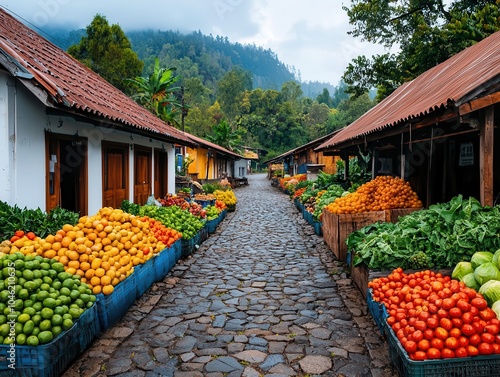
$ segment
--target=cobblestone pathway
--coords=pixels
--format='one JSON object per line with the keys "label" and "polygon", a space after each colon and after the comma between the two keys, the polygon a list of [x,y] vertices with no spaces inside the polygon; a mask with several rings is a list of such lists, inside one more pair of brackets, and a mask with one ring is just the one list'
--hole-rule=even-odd
{"label": "cobblestone pathway", "polygon": [[251,175],[248,185],[235,190],[239,202],[236,212],[229,214],[219,227],[191,258],[179,261],[161,283],[157,283],[140,298],[122,320],[100,336],[66,373],[64,377],[89,376],[249,377],[322,376],[395,377],[388,360],[387,343],[380,335],[359,292],[345,273],[343,263],[337,262],[323,241],[304,220],[286,196],[271,186],[265,175]]}

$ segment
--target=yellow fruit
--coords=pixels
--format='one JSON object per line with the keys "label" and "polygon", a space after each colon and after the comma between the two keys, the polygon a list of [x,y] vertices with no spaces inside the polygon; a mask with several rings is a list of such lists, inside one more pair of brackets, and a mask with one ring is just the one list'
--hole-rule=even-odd
{"label": "yellow fruit", "polygon": [[68,264],[68,267],[71,268],[78,269],[80,268],[80,264],[79,261],[75,260],[70,260]]}
{"label": "yellow fruit", "polygon": [[52,259],[53,258],[57,255],[57,252],[54,250],[53,249],[45,251],[44,256],[46,258]]}
{"label": "yellow fruit", "polygon": [[80,256],[80,254],[76,251],[72,250],[68,250],[66,253],[66,255],[70,261],[78,261]]}
{"label": "yellow fruit", "polygon": [[91,268],[86,271],[85,272],[85,277],[90,280],[90,279],[94,277],[95,273],[95,270]]}
{"label": "yellow fruit", "polygon": [[105,275],[106,271],[102,268],[99,268],[95,269],[95,276],[100,278],[101,277]]}
{"label": "yellow fruit", "polygon": [[93,294],[97,294],[101,293],[102,289],[103,288],[99,285],[95,286],[92,289]]}
{"label": "yellow fruit", "polygon": [[101,281],[99,277],[95,276],[93,276],[90,280],[90,284],[94,286],[96,286],[100,285]]}
{"label": "yellow fruit", "polygon": [[100,280],[101,285],[105,286],[111,284],[111,280],[112,280],[109,276],[105,275],[101,277]]}
{"label": "yellow fruit", "polygon": [[113,285],[106,285],[102,287],[102,292],[104,295],[108,295],[112,293],[113,293],[114,289]]}
{"label": "yellow fruit", "polygon": [[102,262],[103,261],[99,258],[95,258],[91,263],[91,267],[94,269],[96,269],[100,267]]}

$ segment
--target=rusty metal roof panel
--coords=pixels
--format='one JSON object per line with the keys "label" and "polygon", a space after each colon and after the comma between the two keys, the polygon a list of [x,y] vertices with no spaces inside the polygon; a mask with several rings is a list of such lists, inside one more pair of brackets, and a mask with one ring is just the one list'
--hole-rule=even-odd
{"label": "rusty metal roof panel", "polygon": [[169,125],[136,103],[129,97],[65,52],[17,20],[0,8],[0,49],[19,65],[34,76],[28,82],[43,88],[51,98],[54,107],[70,109],[82,115],[88,114],[112,121],[119,124],[162,135],[180,142],[189,142],[188,138],[180,131]]}
{"label": "rusty metal roof panel", "polygon": [[197,144],[202,147],[210,148],[215,150],[222,154],[226,154],[238,159],[242,159],[245,157],[241,155],[236,153],[216,144],[201,138],[188,133],[186,133],[186,136],[190,139]]}
{"label": "rusty metal roof panel", "polygon": [[500,31],[496,33],[455,55],[444,62],[430,69],[411,81],[403,84],[390,95],[355,121],[318,147],[317,150],[327,149],[344,142],[357,138],[422,117],[442,108],[459,105],[462,100],[484,84],[500,75]]}

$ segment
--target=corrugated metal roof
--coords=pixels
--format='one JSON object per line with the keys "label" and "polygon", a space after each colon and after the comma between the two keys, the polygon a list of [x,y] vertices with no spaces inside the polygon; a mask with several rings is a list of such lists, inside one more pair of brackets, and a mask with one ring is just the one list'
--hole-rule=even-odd
{"label": "corrugated metal roof", "polygon": [[233,157],[239,159],[243,159],[244,157],[243,156],[236,153],[216,144],[201,138],[188,133],[186,133],[186,136],[194,142],[202,147],[205,147],[213,149],[219,152],[219,153],[229,155]]}
{"label": "corrugated metal roof", "polygon": [[[119,124],[158,134],[173,140],[190,143],[189,139],[180,131],[169,125],[136,103],[129,97],[65,52],[20,22],[2,9],[0,9],[0,49],[16,63],[34,76],[26,82],[41,86],[51,97],[54,107],[70,109],[84,116],[89,115],[102,118]],[[20,70],[11,74],[21,73]]]}
{"label": "corrugated metal roof", "polygon": [[461,101],[469,94],[484,84],[500,75],[500,31],[496,33],[455,55],[444,62],[430,69],[411,81],[403,84],[390,95],[351,124],[330,139],[319,146],[316,150],[323,150],[353,139],[358,138],[391,127],[408,122],[416,118],[427,115],[439,109],[461,105]]}

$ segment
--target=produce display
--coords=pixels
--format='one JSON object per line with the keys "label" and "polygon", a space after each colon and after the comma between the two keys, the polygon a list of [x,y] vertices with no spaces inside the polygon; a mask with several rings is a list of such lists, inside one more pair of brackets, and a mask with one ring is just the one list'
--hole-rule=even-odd
{"label": "produce display", "polygon": [[364,263],[370,268],[390,270],[399,267],[406,269],[439,268],[453,268],[458,262],[468,261],[477,250],[489,251],[493,252],[500,248],[500,207],[484,207],[474,198],[465,199],[461,196],[457,196],[447,203],[431,205],[428,209],[413,212],[399,219],[398,223],[377,223],[363,228],[352,233],[347,240],[348,248],[356,252],[353,261],[354,266]]}
{"label": "produce display", "polygon": [[[97,299],[89,287],[81,282],[80,276],[65,272],[63,264],[53,259],[44,258],[41,256],[27,255],[18,252],[2,256],[0,260],[1,273],[0,288],[0,343],[34,346],[49,343],[61,333],[73,326],[74,322],[82,315],[84,311],[92,306]],[[16,321],[12,329],[9,321]]]}
{"label": "produce display", "polygon": [[216,219],[219,215],[221,211],[215,206],[212,206],[210,205],[205,208],[206,213],[206,217],[207,221],[210,221]]}
{"label": "produce display", "polygon": [[216,197],[214,194],[208,193],[206,194],[195,194],[194,198],[196,202],[197,201],[211,201],[216,199]]}
{"label": "produce display", "polygon": [[468,287],[464,283],[428,270],[407,274],[400,268],[393,271],[389,276],[375,279],[369,282],[369,286],[373,291],[373,299],[384,304],[388,312],[387,323],[392,329],[411,360],[420,361],[437,359],[461,358],[482,355],[500,354],[500,322],[495,312],[491,309],[483,295]]}
{"label": "produce display", "polygon": [[225,190],[215,190],[214,193],[213,193],[217,200],[224,202],[226,206],[235,206],[237,202],[237,199],[233,191],[229,189]]}
{"label": "produce display", "polygon": [[324,208],[331,203],[332,203],[338,198],[346,195],[348,191],[344,190],[342,186],[336,184],[332,184],[329,188],[316,198],[313,214],[314,219],[317,221],[322,221],[322,213]]}
{"label": "produce display", "polygon": [[418,208],[422,207],[422,203],[418,198],[417,194],[412,190],[409,183],[398,177],[380,176],[358,187],[355,192],[350,193],[337,199],[325,208],[335,214],[345,214],[392,209],[407,208]]}
{"label": "produce display", "polygon": [[160,204],[163,206],[178,206],[184,209],[190,208],[189,207],[189,202],[182,197],[178,196],[169,195],[164,198],[159,200]]}
{"label": "produce display", "polygon": [[174,229],[182,234],[182,239],[190,239],[194,237],[200,229],[204,227],[204,222],[192,214],[189,210],[183,209],[177,206],[171,206],[167,207],[150,205],[141,206],[124,200],[121,207],[124,211],[141,216],[145,216],[160,221],[165,227]]}

